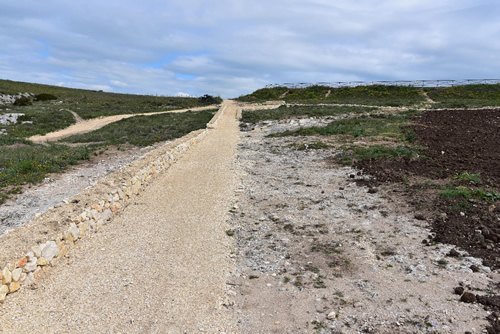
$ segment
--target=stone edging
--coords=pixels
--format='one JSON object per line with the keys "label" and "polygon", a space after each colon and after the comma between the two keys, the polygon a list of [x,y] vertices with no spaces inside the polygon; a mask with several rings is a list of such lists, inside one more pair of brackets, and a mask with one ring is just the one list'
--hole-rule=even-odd
{"label": "stone edging", "polygon": [[[143,157],[98,181],[94,186],[87,188],[84,192],[92,198],[93,204],[87,204],[79,214],[68,217],[61,217],[61,219],[69,222],[62,231],[58,231],[57,235],[42,243],[37,243],[22,257],[2,267],[0,274],[0,306],[8,294],[15,292],[24,286],[29,286],[44,272],[45,268],[56,265],[59,259],[67,254],[76,242],[92,232],[97,232],[100,226],[105,224],[129,202],[145,188],[154,176],[166,170],[195,143],[203,139],[211,129],[215,127],[226,109],[225,104],[212,118],[205,129],[192,132],[187,135],[150,152]],[[116,180],[120,180],[120,185],[114,185]],[[71,206],[72,202],[64,205]],[[43,215],[39,215],[34,219],[38,218]]]}

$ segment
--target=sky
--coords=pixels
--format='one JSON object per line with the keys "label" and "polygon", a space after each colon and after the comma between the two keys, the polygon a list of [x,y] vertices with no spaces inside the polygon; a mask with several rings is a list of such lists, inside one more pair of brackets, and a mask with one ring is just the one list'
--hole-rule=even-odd
{"label": "sky", "polygon": [[249,0],[75,0],[0,0],[0,79],[4,79],[124,93],[174,96],[179,95],[201,96],[207,94],[229,98],[247,94],[268,84],[283,83],[394,80],[479,79],[500,79],[500,2],[496,0]]}

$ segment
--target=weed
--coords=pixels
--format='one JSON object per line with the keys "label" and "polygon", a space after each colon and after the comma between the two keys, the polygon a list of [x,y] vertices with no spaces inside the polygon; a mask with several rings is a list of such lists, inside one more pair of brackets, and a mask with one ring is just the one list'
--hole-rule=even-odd
{"label": "weed", "polygon": [[444,190],[439,194],[443,197],[450,199],[460,198],[469,199],[476,199],[490,201],[495,201],[500,200],[500,193],[493,191],[487,191],[483,189],[474,189],[462,186],[455,187],[451,186],[445,186],[440,189]]}
{"label": "weed", "polygon": [[339,290],[337,290],[332,294],[341,298],[345,297],[344,296],[344,294]]}
{"label": "weed", "polygon": [[231,236],[230,237],[234,236],[235,232],[232,230],[226,230],[225,232],[227,236]]}
{"label": "weed", "polygon": [[448,261],[444,259],[441,259],[437,260],[437,263],[439,267],[445,268],[448,263]]}
{"label": "weed", "polygon": [[456,179],[462,180],[463,181],[470,182],[480,185],[478,184],[482,184],[482,182],[479,175],[478,174],[470,173],[466,171],[456,176]]}
{"label": "weed", "polygon": [[320,271],[320,269],[314,266],[310,265],[306,265],[305,269],[314,273],[319,273]]}

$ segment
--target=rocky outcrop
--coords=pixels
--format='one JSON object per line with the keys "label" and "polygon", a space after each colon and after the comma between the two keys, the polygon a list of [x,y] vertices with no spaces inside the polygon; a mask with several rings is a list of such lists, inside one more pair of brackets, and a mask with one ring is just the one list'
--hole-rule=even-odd
{"label": "rocky outcrop", "polygon": [[20,94],[12,95],[4,94],[0,94],[0,105],[5,104],[14,104],[15,101],[20,98],[25,97],[30,98],[35,96],[34,94],[28,93],[18,93]]}

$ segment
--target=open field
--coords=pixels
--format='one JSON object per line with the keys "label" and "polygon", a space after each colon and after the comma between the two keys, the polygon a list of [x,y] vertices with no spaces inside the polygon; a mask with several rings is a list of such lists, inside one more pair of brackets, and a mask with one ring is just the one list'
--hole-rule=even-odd
{"label": "open field", "polygon": [[262,88],[250,94],[239,97],[238,100],[244,102],[260,102],[268,100],[283,100],[289,103],[313,103],[370,105],[379,106],[417,106],[431,102],[436,104],[431,108],[465,108],[491,106],[500,106],[500,84],[479,84],[474,85],[434,88],[418,88],[406,86],[390,86],[378,85],[340,88],[333,88],[325,86],[312,86],[307,88],[295,89],[284,87]]}
{"label": "open field", "polygon": [[[261,309],[270,314],[269,320],[256,313],[247,315],[243,322],[250,328],[258,323],[268,331],[280,329],[279,323],[295,324],[285,328],[289,332],[314,328],[319,333],[349,333],[353,330],[378,333],[406,333],[421,332],[455,333],[470,330],[440,316],[450,306],[457,315],[463,306],[459,296],[453,297],[453,286],[461,284],[475,295],[475,300],[491,312],[500,312],[498,277],[494,275],[500,268],[500,147],[500,110],[436,110],[412,109],[385,113],[381,110],[317,114],[318,107],[282,107],[276,112],[252,110],[243,112],[241,130],[250,132],[243,148],[246,170],[251,176],[247,200],[234,214],[235,233],[245,264],[241,269],[246,279],[240,280],[247,293],[240,301],[242,307],[250,307],[261,299]],[[477,99],[462,99],[461,106],[496,105],[496,87],[478,87],[487,93]],[[477,86],[442,90],[440,94],[474,94],[479,95]],[[489,315],[488,333],[500,333],[500,323],[496,315]],[[387,292],[379,285],[385,271],[389,271],[391,292]],[[373,294],[362,297],[350,284],[358,284],[357,279],[363,279],[359,289]],[[446,288],[442,291],[433,291],[434,277]],[[443,99],[441,106],[451,103],[434,91],[433,99]],[[316,317],[304,316],[307,310],[316,309]],[[273,301],[289,315],[273,310]],[[266,284],[279,287],[276,293],[266,288]],[[302,302],[290,306],[285,304],[296,298]],[[387,312],[375,310],[382,303]],[[478,283],[484,277],[490,277],[490,282]],[[427,307],[420,311],[420,302]],[[366,270],[367,265],[378,269]],[[302,324],[290,318],[301,319]]]}
{"label": "open field", "polygon": [[[239,99],[248,101],[285,100],[285,105],[273,110],[245,104],[240,123],[240,138],[236,161],[230,169],[237,172],[240,184],[231,203],[224,236],[234,241],[230,256],[236,267],[226,284],[230,289],[223,304],[238,333],[481,333],[500,333],[500,164],[500,108],[475,108],[498,105],[498,84],[422,90],[406,87],[360,87],[336,91],[322,87],[292,90],[280,88],[262,89]],[[66,168],[80,159],[113,159],[110,147],[124,159],[123,148],[162,141],[203,126],[214,113],[208,110],[128,119],[87,134],[67,138],[68,144],[33,145],[24,137],[6,136],[3,148],[8,155],[18,149],[27,151],[16,160],[21,164],[8,170],[27,171],[26,177],[34,176],[44,149],[54,158],[45,162]],[[14,183],[4,188],[5,196],[18,197],[23,188]],[[54,188],[41,196],[52,196],[63,187],[55,177]],[[209,170],[211,160],[207,157],[201,165]],[[36,130],[15,130],[16,123],[10,130],[21,134]],[[85,174],[84,170],[77,166],[73,175]],[[435,106],[451,108],[435,110]]]}
{"label": "open field", "polygon": [[[205,106],[220,102],[220,98],[213,98],[206,96],[199,98],[162,97],[108,93],[10,81],[0,79],[0,95],[16,95],[20,93],[29,93],[31,97],[23,98],[23,103],[0,104],[0,115],[20,114],[15,122],[0,123],[0,204],[12,195],[22,191],[22,187],[42,181],[47,174],[64,171],[70,166],[88,159],[93,152],[106,150],[110,145],[143,146],[180,137],[194,130],[203,128],[213,114],[214,110],[161,115],[143,116],[122,121],[115,125],[111,124],[103,129],[92,133],[71,138],[63,142],[46,145],[35,144],[28,139],[33,136],[42,135],[65,128],[76,123],[76,116],[86,119],[115,115],[153,113]],[[77,143],[86,145],[78,147],[69,146],[65,143]]]}

